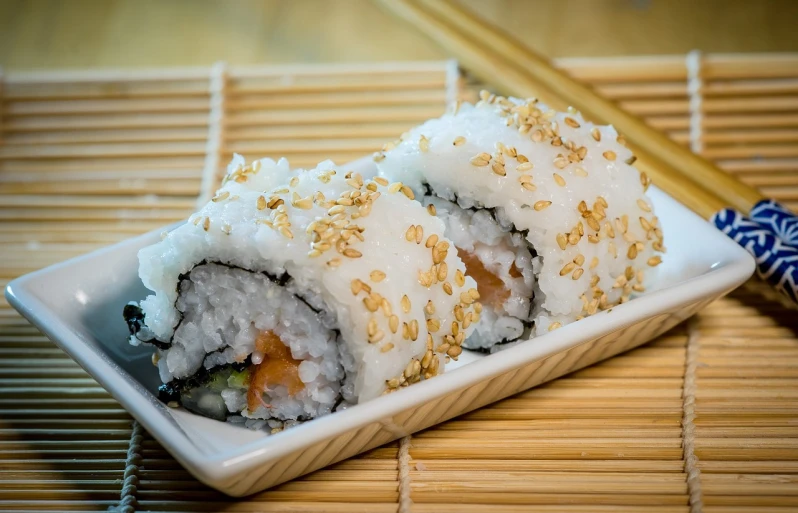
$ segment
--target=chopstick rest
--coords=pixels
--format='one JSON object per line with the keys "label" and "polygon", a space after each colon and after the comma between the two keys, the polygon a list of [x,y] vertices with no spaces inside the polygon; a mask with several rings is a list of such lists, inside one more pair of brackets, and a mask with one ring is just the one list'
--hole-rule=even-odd
{"label": "chopstick rest", "polygon": [[794,302],[798,304],[798,248],[794,245],[798,236],[798,219],[784,207],[772,200],[762,200],[751,210],[751,217],[747,217],[732,209],[723,209],[712,217],[711,222],[749,252],[755,258],[757,265],[757,274]]}
{"label": "chopstick rest", "polygon": [[767,199],[759,202],[752,208],[749,215],[750,219],[766,227],[777,236],[783,243],[793,247],[798,247],[798,217],[787,208],[772,199]]}

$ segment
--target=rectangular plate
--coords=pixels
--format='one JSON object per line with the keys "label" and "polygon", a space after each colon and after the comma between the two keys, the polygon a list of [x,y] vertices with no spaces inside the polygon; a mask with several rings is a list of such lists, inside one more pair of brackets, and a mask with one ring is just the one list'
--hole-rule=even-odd
{"label": "rectangular plate", "polygon": [[492,355],[467,352],[442,375],[397,392],[303,424],[274,435],[251,431],[167,407],[153,395],[160,382],[150,359],[152,348],[130,346],[121,312],[126,302],[142,299],[147,293],[137,275],[137,250],[159,240],[159,230],[19,278],[10,283],[5,293],[10,303],[76,361],[118,400],[183,466],[204,483],[230,495],[246,495],[283,482],[441,422],[604,359],[649,341],[748,279],[754,271],[754,260],[746,251],[702,219],[654,187],[649,191],[663,228],[667,249],[658,287],[622,305]]}

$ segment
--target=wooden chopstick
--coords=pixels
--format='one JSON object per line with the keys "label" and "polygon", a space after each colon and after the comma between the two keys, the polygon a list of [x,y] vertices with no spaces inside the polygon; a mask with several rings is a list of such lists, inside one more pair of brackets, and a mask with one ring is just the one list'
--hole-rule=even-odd
{"label": "wooden chopstick", "polygon": [[763,198],[761,194],[680,145],[642,121],[555,68],[543,57],[536,54],[489,23],[448,0],[379,0],[388,10],[408,21],[450,51],[478,77],[495,86],[503,93],[521,97],[536,96],[558,109],[573,105],[589,119],[614,125],[626,137],[639,160],[638,167],[652,178],[654,183],[698,213],[707,218],[722,208],[730,206],[747,213],[754,204]]}

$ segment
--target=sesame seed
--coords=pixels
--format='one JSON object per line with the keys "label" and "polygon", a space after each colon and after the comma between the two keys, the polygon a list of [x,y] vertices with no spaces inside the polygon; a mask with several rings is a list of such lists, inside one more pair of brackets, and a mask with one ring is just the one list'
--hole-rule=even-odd
{"label": "sesame seed", "polygon": [[434,204],[430,204],[426,206],[428,213],[433,216],[436,216],[436,208]]}
{"label": "sesame seed", "polygon": [[434,353],[432,351],[428,350],[425,354],[421,361],[421,365],[422,369],[426,369],[429,367],[433,357],[434,357]]}
{"label": "sesame seed", "polygon": [[389,342],[387,343],[381,347],[380,351],[383,353],[385,353],[389,351],[394,348],[394,344]]}
{"label": "sesame seed", "polygon": [[413,192],[408,186],[404,185],[403,185],[401,189],[402,193],[408,198],[412,200],[416,198]]}
{"label": "sesame seed", "polygon": [[540,211],[546,208],[552,204],[552,201],[541,200],[536,202],[533,206],[534,210],[539,211]]}
{"label": "sesame seed", "polygon": [[426,305],[425,304],[424,310],[427,315],[433,315],[435,312],[435,307],[431,300],[430,299]]}
{"label": "sesame seed", "polygon": [[568,165],[569,161],[564,156],[560,154],[557,158],[555,158],[553,162],[555,166],[559,169],[563,169]]}
{"label": "sesame seed", "polygon": [[425,244],[425,248],[430,248],[434,247],[437,243],[439,239],[438,235],[434,234],[433,234],[428,237],[428,238]]}
{"label": "sesame seed", "polygon": [[581,125],[574,119],[570,117],[565,117],[564,120],[566,124],[574,128],[579,128]]}
{"label": "sesame seed", "polygon": [[516,168],[517,173],[518,172],[524,172],[533,169],[533,164],[530,162],[526,162],[519,164]]}
{"label": "sesame seed", "polygon": [[342,205],[337,205],[330,208],[327,212],[328,216],[333,216],[344,212],[346,208]]}
{"label": "sesame seed", "polygon": [[604,158],[610,161],[614,161],[616,159],[616,155],[614,151],[610,150],[608,150],[604,152],[603,153]]}
{"label": "sesame seed", "polygon": [[275,209],[280,207],[284,205],[284,200],[275,196],[272,196],[267,204],[267,208],[271,209]]}
{"label": "sesame seed", "polygon": [[486,160],[482,158],[481,157],[482,154],[475,156],[470,159],[470,163],[474,166],[479,167],[484,167],[488,165],[490,160]]}
{"label": "sesame seed", "polygon": [[350,284],[350,288],[353,295],[357,295],[362,289],[363,291],[363,285],[364,285],[362,281],[358,279],[353,279]]}
{"label": "sesame seed", "polygon": [[559,186],[563,187],[567,184],[566,183],[564,179],[560,174],[554,173],[553,176],[555,181]]}
{"label": "sesame seed", "polygon": [[640,181],[644,191],[645,192],[650,184],[650,180],[648,177],[645,172],[641,172],[640,175]]}
{"label": "sesame seed", "polygon": [[504,164],[498,162],[494,162],[491,167],[492,170],[494,174],[501,176],[506,176],[506,172]]}
{"label": "sesame seed", "polygon": [[584,255],[580,254],[576,254],[578,255],[573,259],[573,262],[578,266],[582,266],[584,263],[585,259]]}
{"label": "sesame seed", "polygon": [[453,294],[453,290],[451,284],[448,282],[444,282],[443,287],[443,289],[446,294],[451,296]]}
{"label": "sesame seed", "polygon": [[548,331],[553,331],[560,328],[563,325],[559,322],[553,322],[555,323],[551,323],[548,328]]}
{"label": "sesame seed", "polygon": [[396,333],[398,329],[399,322],[399,318],[395,315],[391,315],[389,318],[389,327],[392,333]]}
{"label": "sesame seed", "polygon": [[443,262],[438,265],[437,277],[438,281],[443,281],[447,278],[448,272],[448,265],[445,263],[447,262]]}
{"label": "sesame seed", "polygon": [[369,337],[369,342],[372,343],[377,343],[381,341],[384,338],[385,334],[382,330],[378,330],[375,334]]}
{"label": "sesame seed", "polygon": [[440,328],[440,320],[431,318],[426,321],[427,328],[429,332],[434,333],[438,332]]}
{"label": "sesame seed", "polygon": [[568,263],[564,265],[562,269],[558,272],[560,276],[564,276],[572,272],[576,266],[573,262],[568,262]]}
{"label": "sesame seed", "polygon": [[419,224],[416,228],[415,239],[416,243],[419,244],[421,243],[423,239],[424,231],[423,227]]}
{"label": "sesame seed", "polygon": [[589,269],[593,269],[598,265],[599,261],[598,257],[593,257],[589,265]]}
{"label": "sesame seed", "polygon": [[634,154],[627,159],[626,158],[625,162],[627,165],[631,165],[635,163],[633,162],[636,162],[637,158]]}
{"label": "sesame seed", "polygon": [[228,223],[224,223],[221,228],[221,231],[228,235],[230,235],[232,231],[232,228],[230,224]]}
{"label": "sesame seed", "polygon": [[368,296],[363,299],[363,303],[370,312],[376,312],[379,308],[379,304],[372,296]]}
{"label": "sesame seed", "polygon": [[640,216],[639,219],[641,225],[644,230],[648,231],[652,229],[652,226],[644,217]]}
{"label": "sesame seed", "polygon": [[402,189],[403,185],[402,182],[394,182],[389,186],[388,191],[390,193],[395,193]]}
{"label": "sesame seed", "polygon": [[429,149],[429,139],[425,136],[422,134],[419,139],[419,149],[423,152],[427,152]]}
{"label": "sesame seed", "polygon": [[292,201],[292,205],[297,208],[304,210],[308,210],[312,208],[313,204],[313,200],[312,196],[307,196],[307,197]]}
{"label": "sesame seed", "polygon": [[352,258],[358,258],[362,256],[362,253],[352,248],[347,248],[345,249],[344,249],[342,254],[347,257]]}
{"label": "sesame seed", "polygon": [[230,194],[227,190],[223,192],[218,194],[214,196],[211,200],[213,202],[217,202],[222,201],[230,196]]}
{"label": "sesame seed", "polygon": [[648,265],[653,267],[659,265],[662,261],[661,257],[659,256],[653,256],[648,259],[647,262]]}
{"label": "sesame seed", "polygon": [[579,166],[575,168],[574,173],[576,175],[581,177],[585,177],[589,175],[588,174],[587,172],[583,167]]}
{"label": "sesame seed", "polygon": [[558,233],[556,236],[556,241],[561,250],[565,250],[567,246],[568,242],[566,235],[563,233]]}
{"label": "sesame seed", "polygon": [[410,225],[410,226],[407,230],[405,235],[405,239],[408,241],[414,241],[416,237],[416,229],[415,225]]}
{"label": "sesame seed", "polygon": [[429,288],[432,284],[432,276],[429,272],[425,272],[419,271],[418,274],[418,282],[423,286]]}
{"label": "sesame seed", "polygon": [[464,144],[466,142],[466,138],[462,136],[459,136],[454,139],[453,144],[455,146],[460,146]]}
{"label": "sesame seed", "polygon": [[519,164],[529,163],[529,160],[525,155],[521,154],[517,154],[516,159]]}
{"label": "sesame seed", "polygon": [[208,231],[210,227],[210,219],[209,217],[205,217],[203,223],[203,227],[204,231]]}
{"label": "sesame seed", "polygon": [[460,287],[464,286],[465,282],[465,277],[464,273],[460,270],[458,269],[455,274],[455,283]]}
{"label": "sesame seed", "polygon": [[264,196],[259,196],[257,200],[257,210],[264,210],[267,206],[267,202]]}
{"label": "sesame seed", "polygon": [[641,284],[636,284],[632,286],[632,290],[636,291],[637,292],[643,292],[645,291],[645,287]]}
{"label": "sesame seed", "polygon": [[[482,304],[478,302],[475,302],[473,306],[474,310],[477,314],[480,314],[482,311]],[[477,322],[478,318],[478,316],[477,315],[473,322]]]}
{"label": "sesame seed", "polygon": [[594,140],[599,141],[601,140],[601,134],[599,130],[599,129],[594,127],[591,131],[591,134],[594,139]]}
{"label": "sesame seed", "polygon": [[289,239],[293,239],[294,238],[293,234],[291,230],[285,226],[280,226],[279,231],[283,236]]}
{"label": "sesame seed", "polygon": [[401,300],[401,304],[403,312],[408,313],[410,312],[411,308],[411,302],[408,296],[404,294]]}
{"label": "sesame seed", "polygon": [[406,367],[403,373],[404,377],[409,379],[413,374],[413,369],[414,365],[413,365],[415,360],[411,360]]}
{"label": "sesame seed", "polygon": [[593,215],[591,215],[587,217],[586,216],[585,220],[590,228],[597,232],[600,231],[601,227],[596,219]]}
{"label": "sesame seed", "polygon": [[322,255],[322,251],[321,251],[318,249],[313,249],[307,253],[308,257],[313,258],[317,257]]}
{"label": "sesame seed", "polygon": [[446,354],[456,360],[458,356],[462,353],[462,348],[458,346],[452,346],[447,350]]}
{"label": "sesame seed", "polygon": [[373,270],[370,274],[370,279],[375,282],[380,282],[385,279],[386,275],[385,273],[379,270]]}
{"label": "sesame seed", "polygon": [[608,252],[615,258],[617,258],[617,249],[614,243],[615,242],[610,241],[608,245]]}
{"label": "sesame seed", "polygon": [[578,280],[583,274],[584,271],[582,267],[575,269],[572,275],[572,279],[574,280]]}
{"label": "sesame seed", "polygon": [[597,244],[599,241],[600,240],[598,236],[597,235],[589,234],[587,237],[589,242],[595,244]]}
{"label": "sesame seed", "polygon": [[644,200],[640,199],[637,199],[637,204],[640,208],[646,212],[651,212],[651,208],[650,207]]}
{"label": "sesame seed", "polygon": [[367,333],[370,337],[372,336],[379,330],[379,326],[377,321],[376,318],[372,317],[369,321],[367,325]]}
{"label": "sesame seed", "polygon": [[416,341],[418,337],[419,329],[419,325],[418,320],[414,319],[410,322],[409,327],[410,338],[412,341]]}

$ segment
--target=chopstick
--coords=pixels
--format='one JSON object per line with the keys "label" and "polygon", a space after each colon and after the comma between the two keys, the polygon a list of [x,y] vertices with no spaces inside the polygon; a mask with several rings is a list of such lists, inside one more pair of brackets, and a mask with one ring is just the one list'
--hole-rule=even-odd
{"label": "chopstick", "polygon": [[555,68],[543,57],[535,53],[491,24],[449,0],[378,0],[386,9],[411,23],[453,54],[477,77],[497,87],[501,93],[521,97],[536,96],[556,108],[563,110],[570,105],[581,111],[585,117],[594,121],[614,125],[625,137],[638,158],[637,167],[651,177],[654,183],[703,217],[708,218],[725,207],[731,207],[746,213],[763,198],[761,194],[646,124],[642,121]]}

